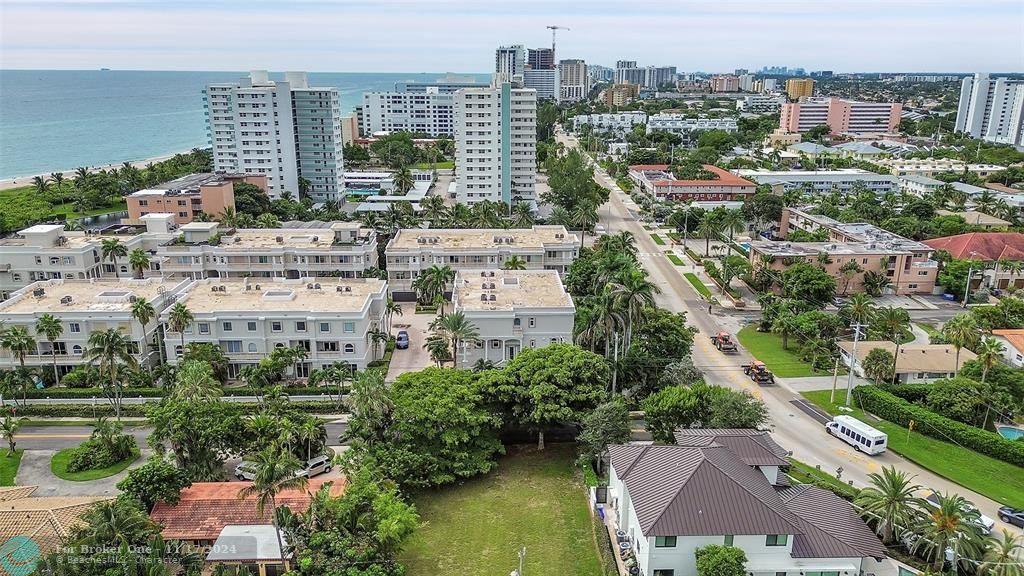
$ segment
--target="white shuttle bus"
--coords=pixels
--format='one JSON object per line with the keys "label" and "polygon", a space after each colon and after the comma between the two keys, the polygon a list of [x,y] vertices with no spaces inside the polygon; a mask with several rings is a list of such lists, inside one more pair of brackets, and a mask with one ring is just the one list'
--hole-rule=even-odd
{"label": "white shuttle bus", "polygon": [[887,435],[880,431],[850,416],[838,415],[825,425],[828,433],[841,439],[851,445],[858,451],[872,455],[880,454],[886,450],[887,444]]}

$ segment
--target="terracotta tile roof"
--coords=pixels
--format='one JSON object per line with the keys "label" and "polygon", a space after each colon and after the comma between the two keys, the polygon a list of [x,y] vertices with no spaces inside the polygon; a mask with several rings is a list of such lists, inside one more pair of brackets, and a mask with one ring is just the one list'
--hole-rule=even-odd
{"label": "terracotta tile roof", "polygon": [[[271,524],[271,511],[268,505],[261,515],[257,509],[256,497],[240,499],[238,495],[240,490],[252,483],[246,482],[209,482],[194,484],[182,491],[178,504],[172,506],[162,502],[157,503],[150,515],[152,520],[163,527],[162,534],[165,539],[196,540],[215,540],[226,525],[250,525]],[[305,511],[309,506],[312,494],[324,484],[333,480],[312,479],[306,491],[286,490],[276,496],[277,506],[287,506],[296,511]],[[344,479],[334,479],[330,492],[334,497],[343,493],[345,484]]]}
{"label": "terracotta tile roof", "polygon": [[753,429],[680,429],[675,431],[676,444],[683,446],[705,446],[718,445],[727,448],[748,466],[788,466],[787,451],[773,441],[767,432]]}
{"label": "terracotta tile roof", "polygon": [[681,180],[666,180],[653,182],[654,186],[719,186],[754,187],[755,184],[728,171],[706,163],[703,168],[708,171],[716,174],[719,178],[708,180],[703,179]]}
{"label": "terracotta tile roof", "polygon": [[629,166],[629,170],[634,171],[666,171],[669,167],[668,165],[660,164],[654,164],[652,165],[633,165]]}
{"label": "terracotta tile roof", "polygon": [[75,497],[30,497],[37,487],[29,486],[0,489],[0,541],[6,541],[14,536],[21,535],[30,537],[43,553],[51,551],[62,545],[69,535],[81,522],[82,515],[98,502],[113,499],[108,497],[79,496]]}
{"label": "terracotta tile roof", "polygon": [[1020,352],[1024,352],[1024,329],[998,329],[991,331],[994,335],[999,336],[1007,340],[1013,348]]}
{"label": "terracotta tile roof", "polygon": [[[985,261],[1010,260],[1024,260],[1024,234],[1009,232],[975,232],[927,240],[923,243],[934,249],[947,251],[952,257],[959,259],[973,259]],[[972,257],[971,252],[977,253]]]}

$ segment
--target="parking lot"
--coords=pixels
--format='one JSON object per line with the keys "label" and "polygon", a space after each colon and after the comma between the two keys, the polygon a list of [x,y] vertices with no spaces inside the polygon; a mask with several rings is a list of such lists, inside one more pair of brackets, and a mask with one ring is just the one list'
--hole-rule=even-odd
{"label": "parking lot", "polygon": [[395,349],[387,376],[387,381],[392,381],[399,375],[406,372],[420,370],[433,364],[428,353],[423,346],[429,333],[429,323],[436,318],[436,314],[416,314],[414,303],[402,303],[403,314],[400,316],[396,314],[392,320],[392,335],[396,335],[401,330],[406,330],[409,334],[410,344],[408,349]]}

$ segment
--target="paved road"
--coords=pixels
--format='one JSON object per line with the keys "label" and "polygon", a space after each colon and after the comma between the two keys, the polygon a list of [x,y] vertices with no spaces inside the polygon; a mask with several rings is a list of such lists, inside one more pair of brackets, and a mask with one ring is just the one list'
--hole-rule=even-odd
{"label": "paved road", "polygon": [[113,496],[117,494],[116,484],[125,477],[130,469],[140,465],[152,454],[151,450],[143,449],[141,456],[124,471],[106,478],[80,482],[65,480],[58,477],[51,472],[50,462],[57,449],[46,449],[42,450],[28,449],[23,455],[16,478],[15,484],[21,486],[39,486],[33,496]]}
{"label": "paved road", "polygon": [[[36,398],[27,400],[27,404],[36,405],[78,404],[104,406],[108,404],[108,400],[104,396],[95,398]],[[336,400],[337,396],[326,392],[320,395],[289,395],[291,401],[315,401]],[[123,405],[136,405],[160,401],[162,397],[125,397],[121,399]],[[229,402],[254,404],[260,401],[256,396],[222,396],[222,400]],[[6,397],[1,405],[8,406],[16,406],[24,402],[20,399],[16,401]]]}
{"label": "paved road", "polygon": [[[633,216],[639,210],[629,196],[620,190],[598,166],[595,171],[595,179],[611,191],[610,201],[600,212],[609,234],[627,230],[635,236],[641,261],[651,279],[663,292],[655,300],[660,307],[687,313],[688,321],[699,329],[692,355],[694,364],[704,372],[708,382],[750,392],[764,402],[769,410],[773,437],[781,446],[792,451],[795,458],[834,474],[839,467],[843,469],[842,478],[860,486],[867,485],[869,474],[891,465],[915,475],[917,483],[940,491],[959,493],[974,502],[985,515],[996,519],[997,503],[913,464],[890,451],[874,457],[863,455],[825,432],[821,422],[800,408],[801,396],[783,385],[761,387],[742,374],[741,365],[752,358],[741,346],[738,354],[725,356],[710,345],[709,336],[719,331],[721,317],[728,313],[716,310],[709,314],[707,303],[701,300],[674,265],[661,254],[662,249],[651,240],[649,233]],[[570,148],[576,144],[573,138],[560,134],[557,138]],[[997,520],[997,528],[1004,527],[1021,531]]]}

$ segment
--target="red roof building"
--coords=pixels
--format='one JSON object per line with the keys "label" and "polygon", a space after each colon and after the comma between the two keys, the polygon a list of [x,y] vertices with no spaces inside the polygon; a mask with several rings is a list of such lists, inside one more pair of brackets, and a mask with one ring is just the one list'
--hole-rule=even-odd
{"label": "red roof building", "polygon": [[1024,261],[1024,234],[1009,232],[974,232],[964,234],[932,239],[923,242],[931,248],[948,252],[953,258],[977,260],[988,262],[1003,260],[1008,261]]}
{"label": "red roof building", "polygon": [[[254,525],[271,524],[272,511],[268,505],[260,515],[255,497],[239,498],[239,491],[250,485],[250,482],[207,482],[195,483],[182,491],[179,502],[175,505],[158,502],[150,515],[151,519],[162,527],[162,536],[166,539],[174,539],[194,542],[198,544],[212,544],[218,537],[226,525]],[[311,479],[305,491],[291,489],[280,492],[275,498],[278,506],[286,505],[296,512],[304,511],[310,506],[311,497],[323,484],[334,481],[329,491],[333,497],[344,493],[345,479],[331,479]]]}
{"label": "red roof building", "polygon": [[712,202],[729,201],[740,201],[755,192],[756,184],[733,174],[726,170],[706,163],[702,168],[718,177],[714,179],[688,180],[675,179],[674,175],[670,173],[668,165],[630,165],[629,175],[635,184],[659,199]]}

